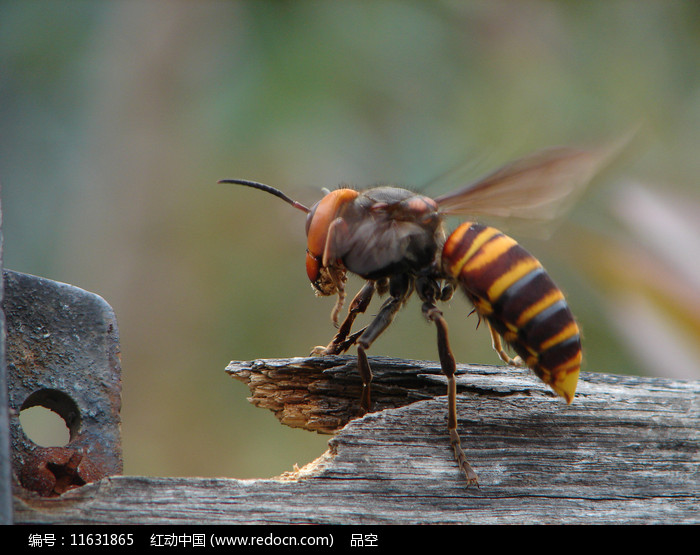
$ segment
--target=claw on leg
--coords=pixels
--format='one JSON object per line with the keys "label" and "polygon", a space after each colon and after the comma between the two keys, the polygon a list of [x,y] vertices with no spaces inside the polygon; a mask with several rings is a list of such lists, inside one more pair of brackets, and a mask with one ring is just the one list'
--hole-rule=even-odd
{"label": "claw on leg", "polygon": [[477,475],[467,460],[464,452],[461,446],[461,441],[456,429],[450,430],[450,442],[453,448],[455,460],[465,476],[467,483],[467,487],[474,485],[474,486],[479,487],[478,479]]}
{"label": "claw on leg", "polygon": [[350,335],[341,340],[338,339],[338,335],[326,346],[317,346],[312,349],[311,356],[322,356],[342,354],[348,350],[357,340],[366,329],[366,327]]}

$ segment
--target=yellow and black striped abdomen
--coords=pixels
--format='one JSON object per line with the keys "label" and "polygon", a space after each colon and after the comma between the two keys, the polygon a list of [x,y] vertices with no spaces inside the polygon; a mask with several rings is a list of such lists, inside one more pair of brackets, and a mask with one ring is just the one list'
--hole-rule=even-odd
{"label": "yellow and black striped abdomen", "polygon": [[582,358],[580,332],[561,290],[557,287],[538,261],[514,240],[494,228],[468,222],[458,227],[446,241],[443,250],[443,265],[446,271],[457,280],[480,316],[484,317],[534,372],[558,394],[571,403],[575,392]]}

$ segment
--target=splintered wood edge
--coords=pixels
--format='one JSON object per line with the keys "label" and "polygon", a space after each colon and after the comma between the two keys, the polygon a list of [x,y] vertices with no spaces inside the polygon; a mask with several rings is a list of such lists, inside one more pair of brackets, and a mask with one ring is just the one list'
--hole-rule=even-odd
{"label": "splintered wood edge", "polygon": [[299,468],[295,463],[293,470],[284,472],[281,474],[272,478],[274,480],[286,482],[294,482],[316,477],[332,466],[336,453],[334,447],[329,445],[329,448],[317,458],[303,466]]}
{"label": "splintered wood edge", "polygon": [[[245,362],[232,361],[225,370],[234,378],[247,384],[252,395],[247,399],[255,406],[271,410],[282,424],[331,435],[357,416],[362,385],[356,367],[356,357],[343,356],[282,359],[262,359]],[[446,380],[438,363],[373,356],[371,360],[374,376],[372,387],[373,412],[405,406],[420,400],[446,395]],[[457,370],[458,393],[469,392],[480,395],[503,396],[517,394],[534,395],[533,388],[540,394],[553,395],[527,368],[461,365]]]}

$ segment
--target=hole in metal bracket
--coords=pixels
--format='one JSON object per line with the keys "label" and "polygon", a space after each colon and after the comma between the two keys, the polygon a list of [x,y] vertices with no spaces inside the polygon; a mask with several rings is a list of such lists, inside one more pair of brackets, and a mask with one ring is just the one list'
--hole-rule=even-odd
{"label": "hole in metal bracket", "polygon": [[76,437],[80,429],[81,421],[79,409],[71,397],[59,390],[53,389],[40,389],[29,395],[20,408],[20,423],[25,434],[31,441],[42,447],[65,446]]}

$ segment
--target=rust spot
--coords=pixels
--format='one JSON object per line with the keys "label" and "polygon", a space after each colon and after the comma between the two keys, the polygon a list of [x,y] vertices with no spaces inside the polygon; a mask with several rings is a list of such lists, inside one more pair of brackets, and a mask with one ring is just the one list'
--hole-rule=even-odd
{"label": "rust spot", "polygon": [[54,497],[98,479],[104,475],[99,470],[82,451],[67,447],[50,447],[37,450],[21,470],[19,478],[23,487],[45,497]]}

